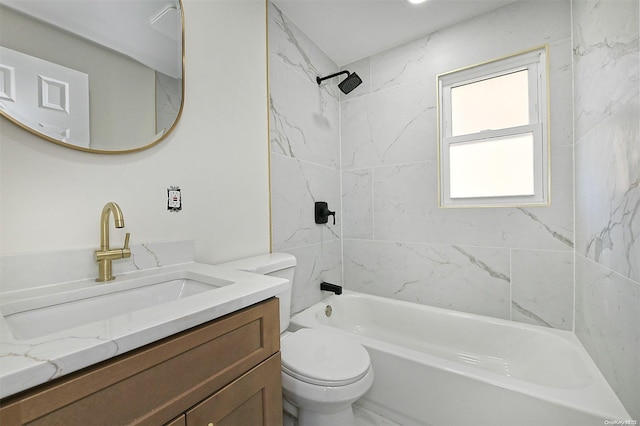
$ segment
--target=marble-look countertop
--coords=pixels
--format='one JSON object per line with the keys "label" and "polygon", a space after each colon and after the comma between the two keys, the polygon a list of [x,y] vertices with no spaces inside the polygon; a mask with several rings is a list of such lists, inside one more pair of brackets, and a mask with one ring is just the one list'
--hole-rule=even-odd
{"label": "marble-look countertop", "polygon": [[[0,315],[0,399],[9,396],[156,341],[267,299],[285,290],[288,285],[288,280],[226,269],[221,267],[197,263],[182,264],[144,270],[118,276],[114,282],[121,282],[135,278],[150,277],[180,271],[187,271],[233,281],[233,284],[167,303],[69,329],[26,340],[15,338],[4,315]],[[71,292],[91,286],[109,286],[109,283],[97,283],[91,279],[3,293],[0,297],[3,305],[26,299],[50,297],[60,298],[62,292]]]}

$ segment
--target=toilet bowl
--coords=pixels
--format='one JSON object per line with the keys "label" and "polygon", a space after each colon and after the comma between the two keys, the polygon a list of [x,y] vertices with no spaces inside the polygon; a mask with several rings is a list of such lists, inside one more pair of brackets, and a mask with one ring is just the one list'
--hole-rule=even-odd
{"label": "toilet bowl", "polygon": [[[313,425],[348,425],[353,423],[352,404],[372,386],[374,375],[366,349],[354,341],[335,333],[314,329],[301,329],[295,332],[283,335],[281,339],[282,373],[282,385],[284,398],[297,408],[296,412],[289,412],[298,419],[298,424],[302,426]],[[289,407],[285,403],[285,410]]]}
{"label": "toilet bowl", "polygon": [[297,259],[291,255],[283,253],[274,253],[240,260],[219,265],[225,267],[289,279],[290,284],[288,290],[276,296],[280,298],[280,318],[283,404],[285,413],[296,419],[298,426],[320,426],[333,425],[348,426],[353,424],[352,404],[364,394],[372,385],[374,377],[369,355],[365,348],[354,340],[334,332],[315,329],[303,329],[293,332],[286,331],[289,324],[291,293],[291,288]]}

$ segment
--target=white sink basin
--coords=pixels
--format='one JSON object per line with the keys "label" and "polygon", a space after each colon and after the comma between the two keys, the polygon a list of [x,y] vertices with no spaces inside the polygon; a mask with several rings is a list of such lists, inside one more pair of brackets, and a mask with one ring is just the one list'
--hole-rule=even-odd
{"label": "white sink basin", "polygon": [[186,271],[179,271],[171,274],[132,279],[123,279],[50,294],[45,297],[37,297],[1,304],[0,309],[11,332],[16,340],[33,339],[86,324],[111,318],[193,296],[201,293],[215,290],[234,283],[231,281]]}

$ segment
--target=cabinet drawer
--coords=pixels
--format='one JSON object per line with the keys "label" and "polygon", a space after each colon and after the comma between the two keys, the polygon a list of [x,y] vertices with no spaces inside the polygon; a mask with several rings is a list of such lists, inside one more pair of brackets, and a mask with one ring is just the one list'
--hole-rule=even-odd
{"label": "cabinet drawer", "polygon": [[41,425],[156,425],[168,422],[275,353],[279,350],[279,322],[278,299],[273,298],[253,306],[75,373],[3,401],[0,410],[0,423],[4,426],[24,424]]}
{"label": "cabinet drawer", "polygon": [[278,353],[222,389],[186,413],[186,426],[235,426],[240,425],[263,426],[282,426],[281,365],[280,353]]}

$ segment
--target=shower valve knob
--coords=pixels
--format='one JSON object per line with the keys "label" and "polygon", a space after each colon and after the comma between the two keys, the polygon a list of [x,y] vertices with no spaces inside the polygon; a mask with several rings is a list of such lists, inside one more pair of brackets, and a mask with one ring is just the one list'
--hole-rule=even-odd
{"label": "shower valve knob", "polygon": [[333,225],[336,225],[335,218],[335,212],[328,209],[328,204],[325,202],[315,202],[315,224],[326,224],[328,221],[328,217],[331,216],[333,217]]}

